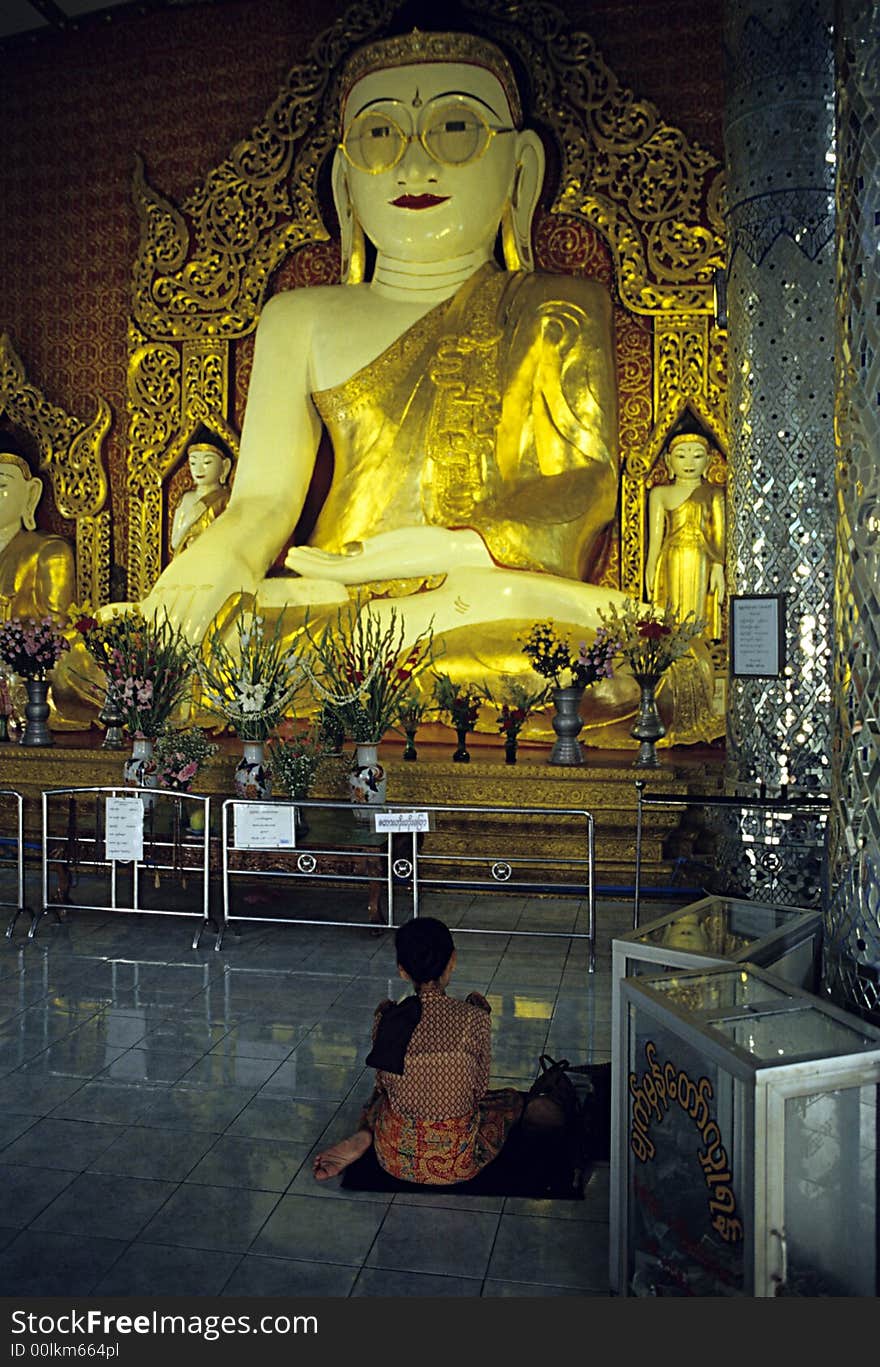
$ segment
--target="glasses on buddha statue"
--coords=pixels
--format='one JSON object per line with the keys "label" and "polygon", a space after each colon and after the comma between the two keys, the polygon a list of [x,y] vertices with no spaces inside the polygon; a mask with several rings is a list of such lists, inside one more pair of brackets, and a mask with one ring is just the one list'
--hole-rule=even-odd
{"label": "glasses on buddha statue", "polygon": [[387,111],[367,109],[355,117],[339,146],[352,165],[369,174],[379,174],[395,167],[401,160],[410,142],[418,141],[433,160],[443,166],[454,167],[466,165],[482,157],[496,135],[516,131],[512,126],[490,125],[478,110],[460,101],[446,101],[434,107],[428,104],[422,113],[417,131],[407,134]]}

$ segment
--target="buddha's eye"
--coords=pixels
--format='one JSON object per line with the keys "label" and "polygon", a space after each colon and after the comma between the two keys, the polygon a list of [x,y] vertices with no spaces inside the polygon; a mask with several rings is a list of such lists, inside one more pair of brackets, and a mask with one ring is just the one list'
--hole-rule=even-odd
{"label": "buddha's eye", "polygon": [[425,146],[435,159],[448,165],[463,165],[481,155],[485,149],[492,134],[480,114],[457,105],[436,110],[426,122],[423,137]]}

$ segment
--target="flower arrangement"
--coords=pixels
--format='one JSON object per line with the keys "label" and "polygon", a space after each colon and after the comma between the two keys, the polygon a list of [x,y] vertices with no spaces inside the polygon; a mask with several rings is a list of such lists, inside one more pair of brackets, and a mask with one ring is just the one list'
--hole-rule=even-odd
{"label": "flower arrangement", "polygon": [[361,611],[359,602],[337,610],[335,621],[328,622],[317,636],[306,623],[304,630],[311,649],[311,659],[305,661],[305,669],[318,697],[330,709],[347,736],[356,743],[377,743],[398,720],[401,701],[409,692],[415,679],[425,670],[432,660],[432,631],[430,627],[419,634],[409,648],[405,648],[405,623],[393,607],[385,625],[374,615]]}
{"label": "flower arrangement", "polygon": [[299,656],[285,645],[280,615],[271,634],[266,633],[264,620],[253,607],[240,615],[237,621],[237,650],[230,649],[223,637],[223,631],[216,627],[209,630],[196,665],[202,701],[207,709],[225,720],[242,741],[264,742],[283,717],[292,713],[297,695],[303,687],[304,679]]}
{"label": "flower arrangement", "polygon": [[429,699],[414,691],[410,691],[401,698],[398,708],[398,723],[406,738],[402,758],[406,761],[413,761],[419,758],[414,740],[419,726],[430,709]]}
{"label": "flower arrangement", "polygon": [[114,663],[114,651],[125,644],[128,634],[128,628],[123,613],[115,612],[110,616],[98,621],[89,605],[80,606],[73,605],[70,610],[70,620],[76,632],[80,635],[84,648],[106,674],[109,682]]}
{"label": "flower arrangement", "polygon": [[336,755],[340,753],[345,740],[345,728],[332,705],[325,701],[320,704],[316,719],[317,732],[325,754]]}
{"label": "flower arrangement", "polygon": [[618,643],[608,628],[599,628],[592,643],[580,642],[577,651],[573,651],[568,638],[557,635],[552,621],[534,623],[522,647],[523,653],[529,657],[532,669],[542,677],[550,681],[555,690],[573,687],[582,689],[602,679],[613,676],[613,662],[618,652]]}
{"label": "flower arrangement", "polygon": [[631,600],[620,609],[612,609],[599,615],[607,630],[616,639],[616,654],[628,664],[634,677],[660,675],[687,652],[694,640],[700,636],[705,626],[705,622],[695,618],[692,611],[680,618],[670,606],[661,613],[648,605]]}
{"label": "flower arrangement", "polygon": [[307,799],[317,771],[326,750],[318,725],[309,730],[298,734],[286,740],[279,737],[272,737],[267,752],[267,760],[272,777],[291,799],[303,800]]}
{"label": "flower arrangement", "polygon": [[418,727],[430,710],[430,703],[428,699],[415,691],[411,691],[400,697],[397,713],[397,721],[404,732],[415,732]]}
{"label": "flower arrangement", "polygon": [[193,651],[182,631],[171,623],[166,612],[156,611],[148,620],[137,607],[101,621],[85,614],[74,623],[86,649],[106,673],[108,689],[113,688],[122,718],[122,726],[131,736],[155,740],[160,736],[174,710],[182,701],[194,664]]}
{"label": "flower arrangement", "polygon": [[70,645],[50,616],[41,619],[29,618],[13,618],[0,625],[0,657],[16,675],[25,680],[45,680]]}
{"label": "flower arrangement", "polygon": [[446,673],[434,672],[434,696],[439,711],[447,715],[452,726],[457,730],[472,731],[478,717],[481,704],[484,699],[484,692],[475,684],[456,685]]}
{"label": "flower arrangement", "polygon": [[189,792],[201,764],[217,751],[218,746],[210,741],[203,730],[199,728],[176,729],[167,727],[156,740],[152,767],[158,787],[175,791]]}
{"label": "flower arrangement", "polygon": [[530,689],[524,681],[514,676],[503,676],[503,692],[496,697],[486,688],[486,698],[498,711],[497,726],[506,741],[515,741],[529,717],[548,702],[552,689],[550,683],[537,689]]}

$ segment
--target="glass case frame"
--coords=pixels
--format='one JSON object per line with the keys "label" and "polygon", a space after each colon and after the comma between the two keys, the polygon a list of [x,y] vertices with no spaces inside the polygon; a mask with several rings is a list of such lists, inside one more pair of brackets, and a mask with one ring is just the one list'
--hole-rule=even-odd
{"label": "glass case frame", "polygon": [[[611,1233],[617,1260],[611,1279],[621,1294],[796,1295],[877,1295],[878,1101],[880,1094],[880,1030],[755,965],[727,965],[652,978],[628,978],[621,982],[621,1009],[614,1042],[618,1160],[611,1187]],[[659,1229],[678,1229],[684,1224],[678,1213],[695,1195],[695,1184],[643,1182],[639,1196],[634,1195],[638,1172],[647,1173],[653,1141],[663,1137],[662,1119],[688,1114],[705,1124],[727,1164],[725,1171],[736,1213],[739,1271],[723,1286],[701,1289],[720,1243],[709,1227],[710,1198],[722,1191],[710,1185],[710,1164],[698,1159],[709,1202],[700,1246],[681,1240],[685,1256],[658,1260],[668,1281],[652,1291],[650,1278],[634,1284],[634,1265],[643,1252],[632,1232],[647,1203]],[[823,1197],[834,1215],[835,1230],[824,1223],[818,1235],[797,1205],[814,1197],[803,1195],[797,1164],[806,1108],[817,1103],[845,1108],[848,1122],[838,1133],[848,1146]],[[671,1084],[664,1100],[662,1078],[684,1077],[682,1059],[690,1060],[690,1075],[701,1069],[709,1108],[675,1106]],[[815,1289],[804,1290],[804,1248],[820,1269],[835,1239],[851,1264],[837,1279],[838,1289],[828,1290],[827,1268],[816,1274]],[[791,1228],[800,1234],[800,1274],[791,1271]],[[662,1059],[663,1039],[676,1042],[677,1063]],[[774,1053],[763,1052],[753,1036],[762,1030]],[[851,1115],[856,1114],[867,1133],[852,1133]],[[652,1037],[637,1060],[636,1040]],[[860,1153],[860,1166],[852,1168],[852,1154]],[[861,1245],[856,1236],[860,1226],[867,1232]],[[752,1034],[751,1046],[735,1035]],[[721,1240],[732,1232],[721,1225]]]}
{"label": "glass case frame", "polygon": [[[822,914],[817,910],[750,901],[746,899],[711,895],[672,910],[612,940],[612,1041],[618,1040],[621,984],[626,977],[669,970],[690,970],[724,964],[749,962],[772,970],[774,974],[811,993],[818,988],[821,974]],[[728,908],[744,918],[764,918],[769,923],[782,919],[782,923],[763,930],[756,925],[753,939],[744,936],[742,945],[725,953],[677,947],[668,943],[651,943],[651,939],[677,927],[686,918],[705,916]],[[617,1097],[619,1077],[617,1068],[612,1070],[612,1102],[610,1168],[611,1183],[614,1188],[621,1155]],[[618,1291],[619,1252],[612,1223],[610,1255],[611,1289]]]}

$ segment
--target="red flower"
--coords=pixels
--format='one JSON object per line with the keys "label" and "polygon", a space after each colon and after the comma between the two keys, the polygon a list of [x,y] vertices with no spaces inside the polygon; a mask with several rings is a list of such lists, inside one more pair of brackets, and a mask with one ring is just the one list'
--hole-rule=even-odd
{"label": "red flower", "polygon": [[82,634],[86,634],[98,626],[98,621],[94,617],[83,615],[75,624],[75,629]]}
{"label": "red flower", "polygon": [[658,640],[671,634],[670,627],[662,623],[649,620],[637,623],[637,629],[640,635],[651,640]]}

